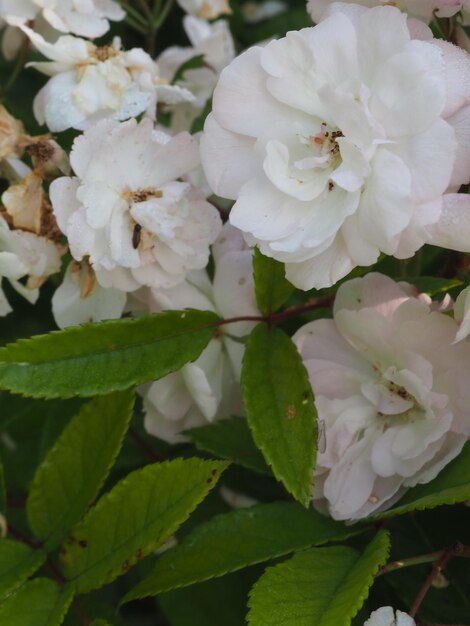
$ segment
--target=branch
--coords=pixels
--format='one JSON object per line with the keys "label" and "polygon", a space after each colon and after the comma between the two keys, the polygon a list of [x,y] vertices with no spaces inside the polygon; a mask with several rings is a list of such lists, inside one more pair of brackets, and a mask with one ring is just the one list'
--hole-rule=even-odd
{"label": "branch", "polygon": [[442,551],[440,558],[435,562],[431,571],[425,580],[412,605],[409,613],[412,618],[415,617],[425,597],[434,581],[445,568],[451,559],[455,556],[465,556],[466,550],[470,552],[470,550],[466,549],[460,542],[456,542],[456,543]]}

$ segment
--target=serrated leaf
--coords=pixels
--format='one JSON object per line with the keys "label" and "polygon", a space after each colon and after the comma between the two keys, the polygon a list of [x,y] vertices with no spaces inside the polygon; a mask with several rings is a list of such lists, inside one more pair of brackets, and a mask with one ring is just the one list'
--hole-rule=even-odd
{"label": "serrated leaf", "polygon": [[46,560],[46,553],[40,550],[35,550],[22,543],[5,538],[0,540],[0,601],[13,590],[24,583]]}
{"label": "serrated leaf", "polygon": [[316,412],[312,392],[307,373],[300,356],[291,340],[279,329],[260,324],[254,330],[248,340],[243,362],[242,377],[243,399],[247,414],[247,420],[253,434],[253,438],[276,476],[294,496],[299,501],[307,507],[311,497],[312,481],[316,456]]}
{"label": "serrated leaf", "polygon": [[267,315],[278,310],[287,301],[294,291],[294,287],[285,277],[285,271],[284,264],[274,259],[265,256],[260,252],[258,248],[255,248],[253,263],[254,278],[256,298],[259,309],[263,315]]}
{"label": "serrated leaf", "polygon": [[211,579],[300,549],[336,540],[344,539],[359,531],[332,520],[312,510],[308,511],[296,503],[277,502],[270,504],[263,504],[218,515],[204,524],[197,527],[175,547],[165,552],[159,557],[152,573],[127,594],[123,601],[127,602],[134,599],[157,595],[163,592]]}
{"label": "serrated leaf", "polygon": [[387,560],[390,544],[387,532],[379,532],[363,553],[347,547],[315,548],[299,553],[289,560],[268,569],[252,589],[249,602],[248,625],[257,626],[349,626],[351,620],[361,607],[373,582],[376,573],[381,565]]}
{"label": "serrated leaf", "polygon": [[395,507],[374,516],[368,519],[381,519],[404,514],[414,510],[421,510],[428,509],[443,505],[449,505],[470,500],[470,443],[467,443],[458,457],[445,467],[433,481],[410,489]]}
{"label": "serrated leaf", "polygon": [[51,551],[59,545],[73,525],[79,522],[97,496],[119,452],[132,415],[134,395],[130,390],[98,398],[86,404],[76,416],[71,420],[47,455],[35,474],[27,501],[27,513],[30,526],[36,537],[45,542],[45,549]]}
{"label": "serrated leaf", "polygon": [[72,328],[18,341],[0,349],[0,387],[27,396],[44,398],[103,395],[162,377],[181,368],[185,363],[196,360],[215,333],[218,317],[212,312],[188,310],[165,312],[132,320],[128,319],[114,320]]}
{"label": "serrated leaf", "polygon": [[209,425],[184,431],[196,445],[198,449],[232,461],[237,464],[263,474],[272,475],[262,455],[254,443],[252,435],[245,419],[237,418],[222,420]]}
{"label": "serrated leaf", "polygon": [[0,624],[12,626],[61,626],[73,598],[73,591],[67,587],[62,589],[52,580],[45,578],[36,578],[26,583],[17,591],[6,599],[4,603],[0,605]]}
{"label": "serrated leaf", "polygon": [[184,78],[184,74],[189,70],[202,68],[205,64],[204,59],[204,55],[200,54],[190,58],[179,66],[172,80],[172,85]]}
{"label": "serrated leaf", "polygon": [[403,277],[402,280],[415,286],[420,292],[428,294],[430,297],[441,293],[445,293],[452,289],[464,285],[463,281],[457,278],[441,278],[429,276],[420,276],[416,277]]}
{"label": "serrated leaf", "polygon": [[127,572],[129,568],[168,539],[187,518],[212,488],[228,464],[220,461],[205,461],[195,458],[186,460],[180,459],[146,467],[130,474],[113,488],[111,492],[103,496],[94,508],[90,510],[84,520],[73,529],[70,539],[61,549],[61,560],[65,576],[70,580],[77,593],[83,593],[100,587]]}

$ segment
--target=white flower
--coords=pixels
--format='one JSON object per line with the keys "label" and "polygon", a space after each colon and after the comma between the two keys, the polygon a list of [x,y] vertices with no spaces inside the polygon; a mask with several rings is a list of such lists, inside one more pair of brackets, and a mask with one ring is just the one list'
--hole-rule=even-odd
{"label": "white flower", "polygon": [[249,245],[258,245],[263,253],[285,263],[287,278],[301,289],[329,287],[356,266],[375,264],[380,252],[406,259],[426,242],[461,250],[470,250],[470,195],[444,193],[456,190],[469,179],[470,143],[467,139],[470,120],[470,54],[443,41],[412,40],[404,13],[389,6],[369,9],[358,7],[346,14],[338,10],[315,27],[292,32],[262,48],[253,47],[234,60],[222,73],[214,93],[213,114],[208,118],[201,144],[202,162],[210,185],[216,194],[236,200],[229,220],[244,232]]}
{"label": "white flower", "polygon": [[333,320],[322,319],[305,325],[293,337],[308,370],[324,435],[322,451],[318,454],[313,496],[316,506],[328,510],[334,519],[355,520],[389,507],[401,496],[406,488],[429,482],[459,453],[470,435],[470,390],[468,386],[470,371],[470,343],[453,344],[458,324],[449,316],[434,310],[428,299],[412,297],[409,286],[403,287],[384,275],[373,273],[361,279],[351,280],[340,287],[335,300]]}
{"label": "white flower", "polygon": [[[179,371],[171,374],[153,383],[144,391],[145,426],[150,433],[172,443],[187,440],[181,431],[241,413],[242,408],[239,382],[244,345],[236,339],[248,335],[253,325],[250,321],[220,327],[219,337],[213,339],[195,362],[186,365]],[[210,282],[205,271],[191,272],[185,283],[168,290],[152,290],[150,301],[150,310],[195,308],[214,311],[226,318],[242,315],[259,315],[255,300],[252,265],[252,251],[246,249],[241,234],[227,224],[213,248],[215,263],[214,281]]]}
{"label": "white flower", "polygon": [[178,0],[178,3],[184,11],[197,17],[209,20],[214,19],[223,14],[229,14],[231,12],[228,0]]}
{"label": "white flower", "polygon": [[172,109],[172,129],[176,132],[183,130],[190,130],[192,123],[204,108],[207,102],[211,97],[219,75],[223,68],[227,66],[235,57],[235,49],[233,40],[229,27],[224,19],[211,24],[204,20],[191,16],[186,16],[183,20],[184,28],[192,47],[185,47],[173,46],[165,50],[158,58],[158,63],[162,75],[169,80],[173,80],[179,68],[185,63],[194,57],[202,55],[204,59],[204,67],[186,70],[182,78],[176,82],[180,87],[189,91],[194,97],[194,101],[181,103]]}
{"label": "white flower", "polygon": [[[455,15],[462,10],[466,13],[470,11],[470,0],[399,0],[396,4],[403,10],[407,12],[410,16],[429,23],[435,15],[440,18],[448,18]],[[307,10],[315,22],[320,22],[328,13],[330,7],[335,0],[308,0],[307,5]],[[387,4],[389,0],[351,0],[352,3],[364,6],[370,8]]]}
{"label": "white flower", "polygon": [[91,322],[96,322],[108,319],[115,319],[120,317],[126,304],[127,296],[125,292],[111,288],[107,289],[100,286],[97,281],[93,270],[89,264],[85,261],[81,263],[74,261],[68,265],[63,281],[52,297],[52,311],[57,325],[61,328]]}
{"label": "white flower", "polygon": [[197,142],[187,134],[182,133],[172,138],[153,130],[151,121],[146,119],[138,124],[135,119],[121,123],[110,120],[104,120],[91,127],[74,142],[70,157],[75,176],[56,179],[50,186],[50,195],[58,225],[67,237],[73,257],[80,262],[87,255],[101,286],[133,291],[141,286],[168,287],[183,281],[189,270],[206,267],[209,255],[209,247],[220,231],[220,218],[216,209],[206,201],[201,192],[179,178],[199,164]]}
{"label": "white flower", "polygon": [[[35,302],[39,295],[39,288],[48,276],[59,271],[62,250],[53,242],[45,237],[27,231],[10,229],[6,219],[0,214],[0,281],[3,277],[8,280],[14,289],[31,303]],[[4,316],[12,310],[0,285],[0,316]],[[27,276],[26,284],[19,281]]]}
{"label": "white flower", "polygon": [[68,128],[84,129],[93,123],[104,118],[123,120],[146,112],[152,119],[155,115],[157,101],[172,102],[194,99],[189,92],[179,87],[169,85],[160,79],[158,66],[144,50],[137,48],[127,51],[122,51],[120,41],[117,37],[111,45],[99,47],[86,40],[70,36],[62,36],[53,44],[48,43],[38,34],[26,27],[22,27],[38,50],[51,61],[45,62],[36,62],[29,64],[51,78],[34,99],[34,114],[40,124],[46,124],[53,131],[62,131]]}
{"label": "white flower", "polygon": [[0,17],[13,24],[35,20],[39,16],[43,17],[54,29],[66,33],[71,33],[85,37],[94,38],[104,35],[109,29],[109,20],[120,21],[125,17],[125,13],[118,3],[113,0],[0,0]]}
{"label": "white flower", "polygon": [[388,607],[382,607],[372,613],[369,619],[364,624],[364,626],[415,626],[415,621],[407,614],[397,610],[396,614],[392,607],[386,606]]}

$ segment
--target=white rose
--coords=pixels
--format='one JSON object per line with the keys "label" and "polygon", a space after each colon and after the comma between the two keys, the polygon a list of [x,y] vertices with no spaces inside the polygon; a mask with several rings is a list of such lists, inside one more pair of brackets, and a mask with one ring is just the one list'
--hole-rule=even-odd
{"label": "white rose", "polygon": [[216,194],[236,200],[229,221],[243,231],[249,245],[258,245],[263,253],[285,263],[287,278],[301,289],[329,287],[358,265],[368,266],[376,262],[381,252],[401,258],[409,257],[426,242],[459,250],[470,250],[470,196],[452,193],[469,180],[470,144],[467,140],[470,115],[470,54],[446,42],[413,40],[404,14],[394,7],[358,8],[345,13],[337,9],[348,5],[335,5],[337,10],[315,27],[288,33],[286,37],[246,51],[224,69],[214,93],[213,114],[208,118],[201,144],[202,163],[209,183]]}
{"label": "white rose", "polygon": [[451,317],[435,310],[427,298],[412,297],[410,289],[381,274],[371,273],[364,278],[348,281],[339,288],[335,301],[333,320],[322,319],[305,325],[293,337],[308,371],[324,436],[322,450],[318,453],[313,498],[317,507],[328,510],[334,519],[355,520],[389,507],[410,487],[431,481],[461,450],[470,435],[470,392],[467,381],[470,374],[470,343],[453,344],[458,325]]}
{"label": "white rose", "polygon": [[50,195],[58,225],[67,236],[72,256],[80,262],[87,255],[102,287],[112,287],[131,292],[141,286],[168,287],[183,281],[190,270],[206,267],[209,256],[209,247],[217,237],[221,226],[218,211],[204,199],[203,194],[189,184],[178,179],[197,166],[199,161],[197,143],[188,133],[182,133],[172,138],[154,130],[150,120],[145,119],[138,124],[135,119],[121,123],[110,120],[101,121],[90,128],[74,142],[69,160],[76,176],[55,179],[50,188]]}
{"label": "white rose", "polygon": [[159,77],[159,67],[143,49],[121,50],[120,40],[116,38],[111,45],[98,47],[86,40],[70,36],[62,36],[53,44],[47,42],[38,34],[26,27],[21,27],[36,47],[50,61],[29,63],[34,67],[51,78],[37,95],[34,101],[34,114],[40,124],[46,124],[53,131],[59,132],[69,128],[84,129],[102,118],[123,120],[146,112],[150,118],[155,118],[157,101],[172,102],[193,100],[192,94],[180,87],[170,85]]}

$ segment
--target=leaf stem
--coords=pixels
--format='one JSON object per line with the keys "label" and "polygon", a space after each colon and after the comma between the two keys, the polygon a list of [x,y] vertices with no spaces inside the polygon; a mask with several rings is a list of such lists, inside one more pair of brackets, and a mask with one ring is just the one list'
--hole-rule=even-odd
{"label": "leaf stem", "polygon": [[457,556],[466,558],[470,558],[470,547],[464,546],[459,542],[456,542],[453,546],[437,551],[417,556],[394,561],[389,563],[381,568],[377,574],[379,576],[409,567],[429,563],[434,563],[443,557],[446,552],[450,550],[453,552],[452,556]]}
{"label": "leaf stem", "polygon": [[327,296],[315,299],[310,301],[303,305],[295,307],[291,307],[278,313],[274,313],[267,316],[239,316],[222,320],[216,325],[219,326],[246,321],[266,322],[270,325],[274,323],[277,323],[313,310],[330,306],[334,300],[334,296]]}

